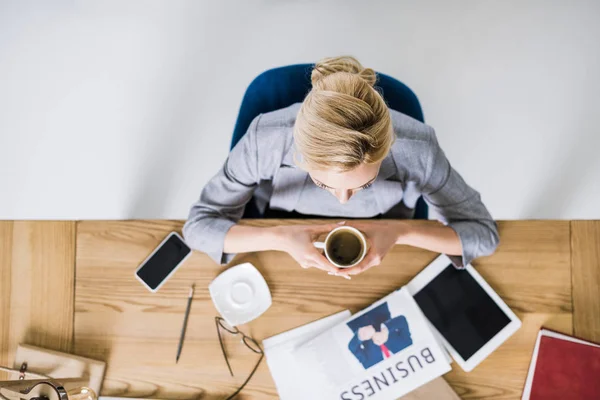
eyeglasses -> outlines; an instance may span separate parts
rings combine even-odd
[[[219,327],[234,335],[242,334],[242,343],[253,352],[261,355],[257,363],[248,377],[240,387],[231,395],[226,400],[230,400],[237,396],[247,384],[250,381],[264,357],[264,353],[257,341],[243,333],[236,327],[231,327],[222,317],[215,317],[215,322],[221,348],[231,376],[234,376],[225,350],[221,334]]]

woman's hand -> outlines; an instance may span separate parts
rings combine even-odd
[[[397,242],[405,227],[404,223],[397,221],[371,221],[369,222],[347,223],[346,226],[351,226],[359,230],[365,234],[369,248],[368,252],[364,259],[356,266],[343,270],[343,274],[354,275],[359,274],[372,267],[379,265],[385,256],[389,251]]]
[[[329,232],[339,226],[335,224],[327,224],[325,225],[287,225],[274,227],[275,239],[277,242],[275,246],[277,250],[284,251],[291,255],[303,268],[309,268],[314,267],[337,275],[341,270],[332,265],[318,249],[313,244],[321,235]]]

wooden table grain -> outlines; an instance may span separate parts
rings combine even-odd
[[[573,306],[574,334],[578,337],[598,343],[600,343],[600,221],[575,221],[571,222],[572,265]]]
[[[103,395],[184,399],[219,399],[233,391],[249,371],[256,360],[256,355],[248,351],[236,340],[227,340],[228,353],[232,354],[235,377],[231,377],[221,354],[214,322],[216,311],[210,299],[207,285],[226,268],[215,264],[205,255],[197,252],[156,294],[149,293],[134,277],[135,268],[170,231],[181,229],[182,221],[87,221],[78,223],[77,242],[75,305],[75,353],[107,361],[108,366]],[[543,326],[569,334],[573,331],[571,291],[571,258],[570,223],[566,221],[516,221],[500,223],[501,244],[495,255],[478,259],[473,265],[523,321],[523,327],[470,374],[464,373],[456,364],[445,378],[463,399],[516,399],[520,397],[537,332]],[[285,253],[269,252],[238,255],[231,265],[251,261],[264,276],[272,292],[273,304],[264,315],[240,329],[259,340],[345,309],[356,312],[406,283],[438,255],[431,252],[403,246],[395,246],[381,265],[349,281],[314,270],[303,270]],[[277,395],[267,365],[263,362],[241,398],[246,399],[276,399]],[[175,364],[176,350],[190,282],[197,282],[182,358]],[[262,226],[286,223],[320,223],[316,221],[285,220],[250,220],[243,223]]]
[[[0,365],[12,366],[17,346],[22,343],[43,347],[53,350],[70,352],[73,341],[75,254],[75,222],[67,221],[0,221]],[[0,379],[6,377],[0,373]]]

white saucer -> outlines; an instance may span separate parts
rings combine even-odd
[[[209,286],[209,291],[214,304],[217,309],[226,322],[232,326],[244,324],[249,322],[257,318],[271,306],[272,302],[271,294],[267,284],[260,272],[250,263],[244,263],[226,270],[213,280]]]

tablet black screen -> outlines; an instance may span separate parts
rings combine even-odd
[[[506,326],[510,323],[510,319],[467,271],[456,269],[450,264],[437,276],[415,295],[414,298],[428,319],[460,355],[466,361]]]

